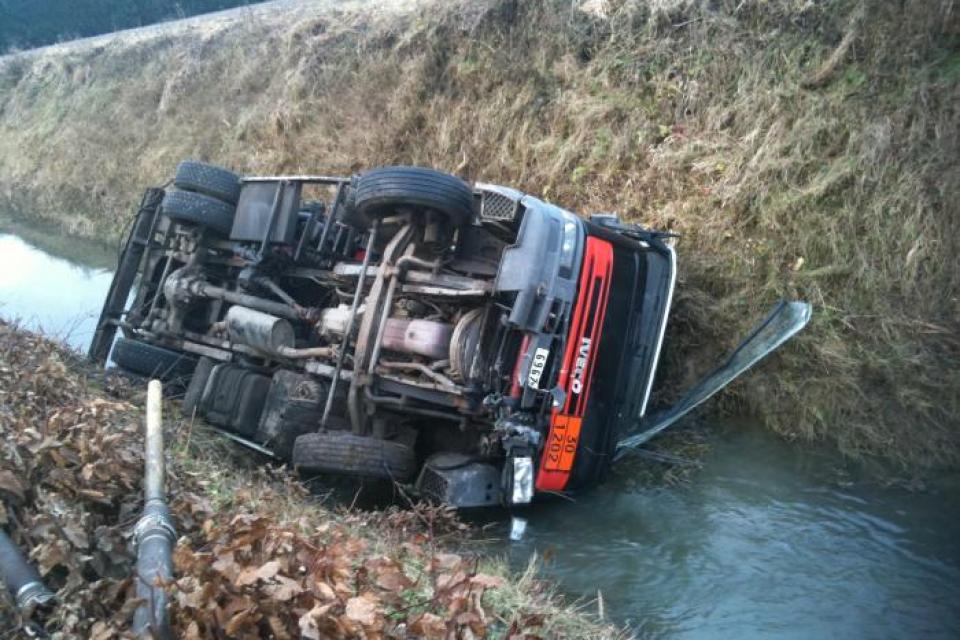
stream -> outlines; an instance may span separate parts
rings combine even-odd
[[[40,332],[79,351],[85,351],[91,341],[105,296],[112,280],[117,253],[104,245],[62,236],[44,235],[28,227],[0,218],[0,318],[15,322],[27,329]]]
[[[948,476],[919,489],[881,486],[830,448],[790,444],[744,421],[716,426],[710,433],[710,450],[687,484],[639,488],[622,469],[609,483],[570,502],[558,500],[536,505],[522,513],[528,524],[520,541],[509,541],[507,518],[498,515],[489,531],[498,538],[493,547],[521,571],[536,553],[546,573],[572,598],[582,598],[587,609],[597,612],[599,593],[606,616],[645,638],[960,638],[960,482]],[[42,233],[0,218],[0,316],[84,350],[92,336],[116,257],[115,248]]]

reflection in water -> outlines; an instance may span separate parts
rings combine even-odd
[[[506,548],[515,564],[524,564],[533,551],[548,555],[547,574],[560,579],[567,590],[593,599],[601,590],[608,612],[637,629],[643,637],[724,638],[733,637],[807,638],[957,638],[960,630],[960,493],[916,493],[837,481],[841,461],[834,455],[785,444],[764,431],[734,428],[718,439],[702,470],[687,487],[628,490],[622,478],[571,503],[542,504],[531,511],[525,539]]]
[[[49,336],[63,341],[78,350],[85,350],[93,334],[102,304],[112,278],[112,271],[102,267],[88,267],[66,259],[53,256],[13,235],[0,233],[0,317],[10,320],[18,320],[27,328],[41,330]],[[95,264],[104,264],[106,255],[97,255],[89,261]],[[96,247],[90,250],[108,254],[107,248]]]
[[[834,452],[788,445],[762,431],[738,428],[719,435],[703,469],[695,474],[690,486],[633,490],[623,476],[571,503],[558,501],[527,509],[528,527],[522,542],[501,544],[513,561],[522,567],[534,551],[550,557],[547,570],[567,592],[593,598],[602,591],[608,614],[648,637],[717,638],[960,638],[960,491],[912,493],[851,482]],[[86,349],[111,278],[110,270],[55,257],[12,235],[0,235],[0,314],[63,338],[78,349]],[[74,243],[70,253],[91,265],[113,264],[108,248],[96,248],[88,261],[80,243]]]

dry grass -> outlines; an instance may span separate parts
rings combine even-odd
[[[0,202],[83,234],[116,234],[142,186],[164,181],[179,159],[189,156],[212,160],[242,171],[347,171],[394,162],[427,164],[488,181],[515,184],[580,211],[617,210],[639,221],[681,232],[681,294],[671,328],[668,390],[690,379],[720,353],[778,296],[801,296],[816,303],[814,324],[795,343],[724,397],[726,408],[754,412],[780,433],[801,439],[834,439],[848,454],[882,454],[908,465],[954,465],[960,460],[960,318],[957,220],[960,74],[957,9],[951,0],[890,2],[699,1],[522,2],[503,1],[421,2],[372,13],[365,5],[310,4],[212,26],[0,59]]]
[[[281,526],[297,529],[308,536],[319,526],[334,524],[344,530],[350,539],[363,542],[363,557],[382,557],[392,554],[404,541],[403,534],[409,530],[430,532],[429,537],[421,535],[427,555],[419,564],[416,558],[407,558],[403,569],[412,576],[427,569],[431,554],[458,553],[475,561],[478,572],[503,578],[502,586],[485,594],[485,602],[491,616],[490,638],[509,628],[512,623],[540,638],[589,638],[593,640],[626,640],[634,636],[628,629],[618,628],[597,616],[595,601],[572,599],[561,594],[556,586],[543,579],[537,557],[533,555],[524,571],[514,571],[503,557],[484,553],[484,546],[474,541],[474,532],[461,523],[454,512],[422,504],[404,510],[394,506],[382,510],[364,511],[323,495],[311,495],[283,469],[271,469],[252,459],[249,452],[234,444],[204,424],[181,419],[176,421],[170,450],[174,473],[195,478],[203,488],[203,498],[220,512],[227,514],[238,512],[270,518]],[[410,603],[420,603],[432,600],[428,584],[404,593]],[[177,406],[168,406],[165,410],[176,415]]]
[[[511,571],[504,560],[480,556],[481,545],[451,509],[421,504],[370,511],[355,509],[310,493],[286,469],[266,466],[203,424],[181,418],[176,402],[165,407],[168,501],[178,530],[171,615],[175,637],[261,638],[268,627],[276,638],[301,637],[303,616],[330,632],[322,637],[389,638],[494,637],[624,639],[630,634],[604,622],[581,604],[559,597],[554,587],[542,581],[533,565],[521,574]],[[29,555],[58,597],[58,606],[33,618],[52,638],[128,638],[135,595],[130,579],[136,559],[129,542],[133,525],[141,510],[143,382],[90,369],[75,353],[48,340],[0,321],[0,523]],[[238,581],[237,571],[272,564],[283,564],[281,583],[300,585],[285,596],[275,594],[270,585]],[[22,630],[9,598],[0,598],[0,626],[2,638],[38,637]],[[349,616],[350,601],[357,596],[376,604],[377,615],[358,626]],[[389,583],[379,580],[385,567],[393,574]],[[438,575],[442,560],[447,581]],[[426,632],[413,632],[418,622]]]

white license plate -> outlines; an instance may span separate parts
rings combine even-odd
[[[545,348],[537,348],[533,356],[528,376],[528,387],[535,389],[539,389],[539,385],[549,356],[549,350]]]

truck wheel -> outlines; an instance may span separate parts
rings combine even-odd
[[[170,190],[165,194],[162,204],[162,212],[172,219],[192,223],[212,229],[224,235],[228,235],[232,228],[235,211],[235,206],[204,194],[187,191]]]
[[[416,470],[416,457],[412,447],[399,442],[357,435],[346,431],[311,432],[295,439],[292,454],[292,462],[296,468],[310,472],[344,474],[374,478],[404,481],[412,477]]]
[[[203,194],[220,200],[232,205],[236,205],[239,199],[241,184],[239,176],[231,171],[213,165],[191,161],[184,161],[178,165],[173,184],[179,189]]]
[[[392,166],[371,170],[359,176],[356,182],[354,208],[361,218],[371,221],[394,214],[399,207],[423,211],[435,211],[445,216],[455,227],[468,223],[473,214],[473,195],[471,187],[458,177],[431,169],[420,167]]]
[[[187,387],[182,400],[182,413],[187,416],[192,415],[199,406],[201,400],[206,386],[216,362],[208,357],[201,357],[197,363],[192,373],[189,384]]]
[[[188,380],[196,365],[196,360],[189,355],[129,338],[119,337],[114,345],[111,358],[118,367],[133,373],[148,377],[155,377],[165,381],[181,384]]]

